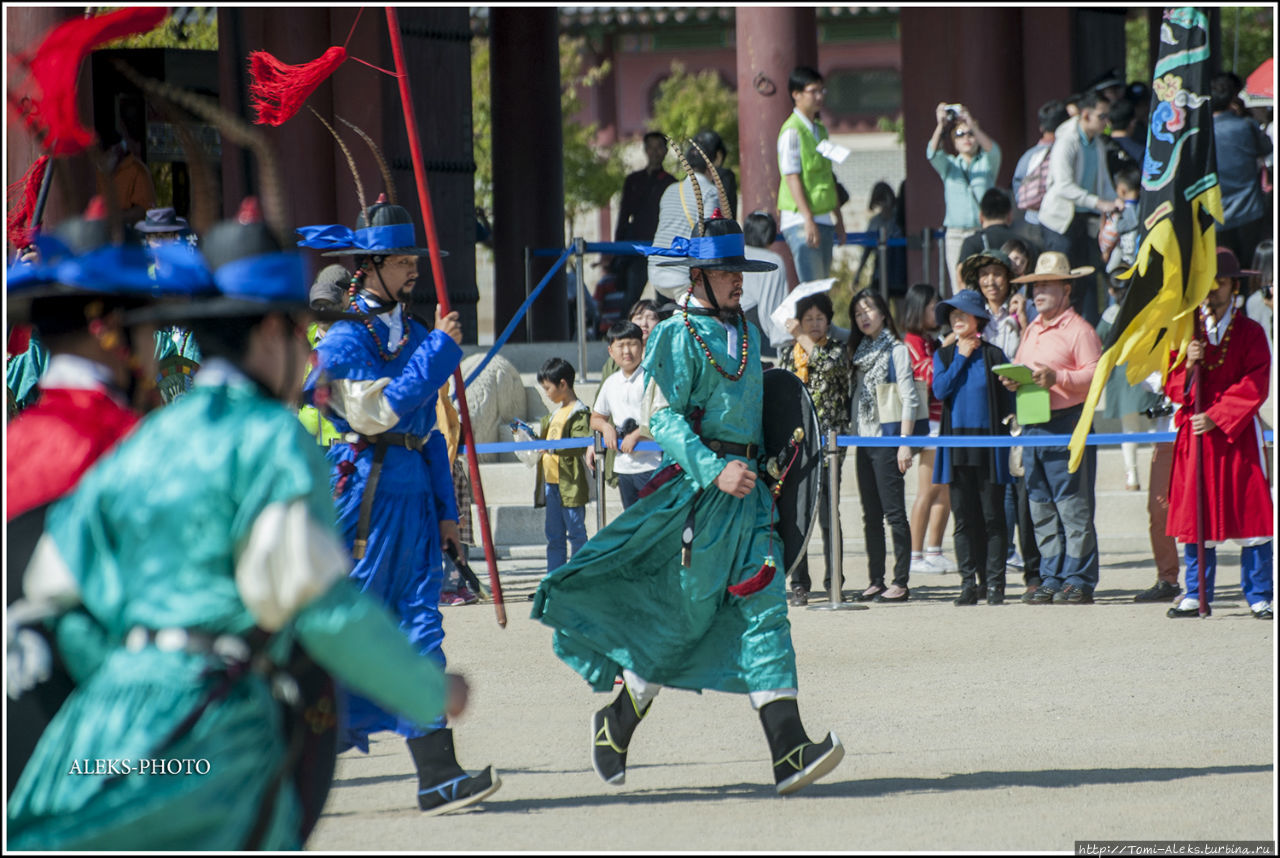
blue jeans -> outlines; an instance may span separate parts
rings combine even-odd
[[[1028,496],[1035,538],[1041,556],[1040,571],[1042,587],[1055,592],[1070,584],[1092,593],[1099,580],[1099,554],[1094,523],[1096,463],[1096,447],[1088,446],[1078,471],[1073,474],[1068,471],[1068,447],[1024,447],[1024,463]],[[1047,423],[1025,427],[1024,435],[1071,434],[1081,411],[1080,405],[1056,412]]]
[[[566,507],[562,503],[558,484],[548,484],[543,487],[546,502],[545,513],[545,533],[547,540],[546,558],[548,573],[567,563],[566,538],[574,555],[580,550],[587,540],[585,525],[585,506],[575,507]]]
[[[802,223],[783,230],[783,236],[793,257],[799,281],[804,282],[821,279],[830,276],[833,253],[834,237],[834,225],[817,224],[820,239],[818,248],[811,248],[806,244],[804,223]]]

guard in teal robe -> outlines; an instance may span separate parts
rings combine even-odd
[[[45,731],[8,804],[8,844],[14,850],[226,851],[299,849],[302,843],[300,790],[290,771],[306,730],[331,728],[337,713],[319,706],[290,716],[296,730],[287,734],[283,702],[297,699],[282,665],[295,642],[341,681],[407,717],[428,722],[443,712],[446,680],[437,663],[416,653],[385,608],[355,588],[347,576],[351,563],[335,532],[326,461],[290,411],[229,358],[226,347],[206,361],[191,392],[143,421],[129,438],[88,472],[75,492],[52,508],[24,581],[27,600],[53,614],[78,605],[105,630],[106,645],[86,646],[64,620],[55,620],[59,648],[79,684]],[[211,325],[219,314],[247,338],[262,329],[251,317],[306,307],[301,259],[278,251],[227,259],[213,271],[220,297],[150,310],[179,315],[191,307],[203,316],[192,325]],[[232,230],[259,227],[250,249],[273,243],[260,224],[231,223]],[[219,225],[206,240],[210,262],[217,260]],[[298,377],[300,364],[280,371],[289,381]]]
[[[742,230],[734,220],[706,220],[707,237],[677,241],[666,255],[687,256],[693,281],[683,307],[652,330],[643,361],[649,434],[664,448],[663,462],[638,501],[538,586],[532,615],[555,629],[555,653],[599,691],[608,691],[622,674],[625,688],[593,720],[592,752],[595,771],[610,784],[623,783],[628,740],[661,686],[748,694],[760,714],[773,755],[775,780],[780,793],[795,791],[835,767],[844,751],[832,734],[819,744],[808,740],[795,705],[798,684],[786,604],[785,576],[776,574],[782,546],[773,530],[772,497],[761,480],[741,499],[718,486],[717,479],[733,460],[758,473],[762,441],[763,387],[759,330],[740,313],[741,271],[773,270],[774,264],[744,259]]]

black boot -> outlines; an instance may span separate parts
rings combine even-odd
[[[958,596],[952,603],[957,606],[968,606],[977,604],[979,591],[978,587],[975,583],[973,574],[962,577],[962,588]]]
[[[443,728],[420,737],[408,739],[407,743],[417,769],[419,780],[418,802],[421,810],[431,815],[444,814],[476,803],[495,792],[502,784],[492,765],[477,775],[469,775],[457,763],[451,729]]]
[[[800,720],[797,701],[793,699],[782,699],[767,704],[758,711],[771,751],[777,792],[782,795],[796,791],[820,778],[835,768],[843,758],[844,750],[838,738],[830,732],[820,744],[810,741]]]
[[[1004,597],[1006,578],[1003,570],[997,574],[988,576],[986,593],[988,605],[1000,605],[1004,604]]]
[[[622,786],[625,782],[625,771],[627,752],[633,732],[652,706],[652,700],[643,712],[639,711],[629,688],[624,684],[617,697],[607,706],[592,715],[592,760],[595,771],[607,784]]]

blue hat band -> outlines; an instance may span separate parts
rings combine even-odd
[[[254,301],[289,301],[306,304],[308,299],[304,263],[300,254],[288,251],[250,256],[227,263],[211,272],[203,255],[183,244],[170,244],[155,249],[155,287],[161,294],[199,298],[219,296]]]
[[[416,247],[416,236],[413,223],[372,227],[352,230],[342,225],[300,226],[296,231],[304,238],[297,242],[298,246],[324,250],[363,250],[373,254],[401,248]]]
[[[712,260],[743,257],[745,252],[745,237],[741,234],[730,234],[718,236],[690,238],[678,236],[672,239],[670,248],[652,248],[644,255],[652,255],[668,257],[684,257],[692,259]]]

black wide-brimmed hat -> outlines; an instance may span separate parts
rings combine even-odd
[[[306,226],[296,229],[304,238],[297,242],[298,246],[326,250],[324,256],[332,257],[353,256],[393,256],[398,255],[429,256],[430,249],[417,246],[415,227],[410,213],[404,207],[384,201],[386,195],[380,195],[378,201],[359,213],[354,231],[341,225]],[[442,250],[441,257],[449,255]]]
[[[303,257],[294,250],[283,250],[273,230],[264,222],[256,198],[250,197],[244,200],[236,217],[214,225],[204,237],[202,252],[181,243],[167,244],[155,249],[157,280],[167,294],[187,298],[144,308],[127,316],[127,323],[179,323],[196,319],[255,317],[274,312],[308,312],[321,320],[354,319],[356,314],[309,310],[309,293]]]
[[[134,225],[134,229],[143,234],[166,233],[181,233],[189,231],[189,224],[187,219],[177,216],[176,211],[173,207],[147,209],[145,218]]]
[[[695,227],[695,232],[702,232],[689,238],[675,237],[670,248],[656,249],[652,255],[683,257],[657,263],[661,267],[681,267],[725,271],[759,273],[776,270],[776,263],[760,260],[746,259],[745,254],[745,242],[741,226],[735,220],[716,218],[702,222],[701,229]]]

